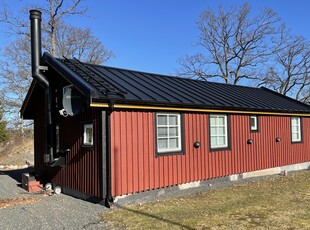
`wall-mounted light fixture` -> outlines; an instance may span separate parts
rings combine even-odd
[[[252,139],[248,139],[247,142],[247,144],[252,144],[253,142],[253,140]]]
[[[198,141],[197,140],[194,144],[194,145],[195,148],[199,148],[200,146],[200,142]]]

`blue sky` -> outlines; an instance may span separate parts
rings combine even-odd
[[[174,74],[178,66],[177,59],[187,54],[193,54],[199,50],[194,44],[197,41],[198,33],[195,23],[200,13],[208,7],[215,9],[220,4],[225,6],[240,5],[245,1],[239,0],[155,0],[132,0],[128,1],[124,0],[84,0],[83,5],[87,6],[89,10],[87,14],[91,17],[71,17],[66,19],[66,22],[76,26],[85,27],[90,27],[95,35],[104,43],[106,47],[115,53],[115,58],[106,63],[106,65],[157,73],[168,74]],[[248,1],[255,12],[264,7],[273,8],[292,31],[293,34],[303,35],[310,41],[310,16],[309,12],[310,6],[310,1],[306,0],[297,0],[293,1],[285,0],[254,0]],[[20,7],[30,1],[22,0],[7,1],[15,13],[19,13]],[[0,45],[5,43],[5,39],[0,37]],[[4,36],[1,30],[0,36]]]

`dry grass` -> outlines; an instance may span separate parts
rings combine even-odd
[[[34,159],[34,149],[33,138],[32,134],[28,132],[24,135],[19,134],[21,133],[15,132],[10,132],[10,137],[8,141],[4,143],[0,143],[0,165],[25,165],[26,162],[28,162],[32,165],[33,165]]]
[[[199,194],[186,197],[169,199],[147,204],[139,205],[132,205],[112,210],[102,214],[102,219],[110,224],[111,228],[120,229],[217,229],[310,229],[310,171],[292,174],[286,177],[276,177],[254,182],[245,183],[221,190],[213,191],[209,191]]]

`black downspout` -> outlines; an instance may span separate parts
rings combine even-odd
[[[51,94],[52,96],[51,88],[49,88],[45,90],[46,114],[46,127],[47,143],[46,141],[47,147],[47,151],[44,158],[44,162],[49,165],[54,162],[54,147],[53,149],[54,143],[54,133],[55,127],[53,126],[52,113],[52,104],[51,106],[52,101]]]
[[[110,208],[111,204],[113,201],[112,195],[111,192],[111,117],[112,109],[105,112],[107,113],[106,126],[107,134],[106,132],[107,138],[106,137],[107,142],[107,146],[106,144],[107,149],[106,162],[106,193],[105,206],[109,208]]]
[[[49,82],[45,75],[42,74],[42,69],[45,69],[40,65],[42,65],[41,60],[42,56],[41,45],[41,12],[37,10],[30,10],[31,34],[31,49],[32,71],[32,77],[44,88],[45,92],[45,104],[46,126],[46,143],[47,151],[44,155],[44,162],[49,165],[53,160],[53,132],[52,111],[52,105],[51,90]]]
[[[111,180],[111,169],[112,171],[111,162],[111,115],[113,112],[114,108],[115,98],[117,98],[117,95],[113,94],[109,93],[111,94],[108,94],[108,98],[109,110],[106,111],[106,141],[107,139],[106,148],[106,191],[105,206],[109,208],[110,208],[113,203],[112,191]]]

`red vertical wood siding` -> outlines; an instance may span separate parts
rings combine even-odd
[[[308,161],[310,161],[310,135],[307,131],[310,127],[310,118],[302,118],[303,130],[303,143],[291,144],[290,117],[284,116],[259,116],[259,132],[250,132],[249,115],[230,115],[230,150],[210,151],[208,123],[209,115],[197,113],[184,113],[184,155],[176,155],[155,157],[155,113],[147,111],[116,111],[112,113],[111,122],[112,185],[112,195],[115,196],[175,185],[189,182],[214,178],[245,172]],[[192,146],[196,140],[201,142],[201,147],[196,149]],[[247,144],[247,139],[253,139],[253,144]],[[280,143],[275,141],[276,137],[281,137]]]
[[[90,109],[86,112],[72,117],[60,117],[59,123],[60,141],[60,149],[65,149],[69,148],[70,150],[66,158],[67,162],[65,168],[55,167],[47,167],[43,161],[43,155],[46,151],[45,143],[37,140],[45,138],[44,119],[35,119],[35,147],[35,160],[36,158],[35,167],[36,172],[45,180],[51,181],[55,184],[67,188],[95,197],[102,198],[101,185],[101,140],[101,126],[100,128],[101,110]],[[82,148],[84,127],[83,126],[85,122],[93,122],[94,126],[94,150],[86,150]],[[44,106],[37,106],[42,109],[44,110]]]
[[[60,139],[60,148],[63,149],[69,147],[70,151],[66,157],[67,163],[65,168],[58,168],[53,177],[53,182],[58,185],[78,191],[95,197],[102,198],[101,185],[101,144],[101,125],[100,121],[101,117],[101,110],[89,109],[88,111],[76,116],[71,117],[61,118],[59,123]],[[83,140],[84,124],[93,122],[94,132],[94,147],[92,150],[82,149]]]

